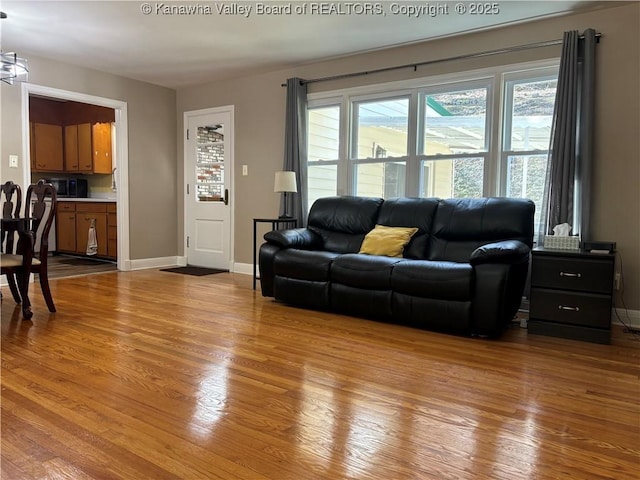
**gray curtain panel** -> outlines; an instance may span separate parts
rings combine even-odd
[[[288,204],[286,210],[292,216],[297,219],[298,227],[306,226],[308,205],[307,188],[307,91],[306,84],[298,77],[287,79],[286,123],[285,128],[285,150],[283,170],[296,172],[297,185],[298,193],[286,195]],[[281,215],[285,210],[284,197],[282,198],[280,209]]]
[[[580,234],[583,240],[589,238],[592,152],[592,140],[594,100],[595,54],[596,35],[594,29],[587,29],[581,37],[577,30],[564,33],[551,136],[550,155],[548,164],[541,224],[547,226],[540,231],[539,245],[545,234],[551,233],[554,226],[565,222],[573,225],[572,234]],[[577,214],[574,218],[574,208]]]

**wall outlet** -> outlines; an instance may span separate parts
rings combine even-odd
[[[18,168],[18,156],[16,155],[9,155],[9,167],[12,168]]]
[[[614,278],[614,286],[615,290],[619,291],[620,289],[620,284],[621,276],[619,272],[616,272]]]

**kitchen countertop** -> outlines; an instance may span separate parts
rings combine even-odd
[[[101,197],[79,198],[69,198],[66,197],[62,198],[57,198],[57,202],[85,202],[116,203],[117,201],[116,197],[107,198]]]

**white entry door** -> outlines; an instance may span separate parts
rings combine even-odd
[[[205,267],[231,270],[232,257],[231,246],[232,231],[231,218],[231,192],[233,165],[233,106],[202,110],[185,113],[185,231],[186,235],[185,244],[187,264]]]

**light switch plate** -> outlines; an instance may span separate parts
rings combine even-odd
[[[9,155],[9,167],[12,168],[18,168],[18,156],[16,155]]]
[[[243,176],[247,176],[248,174],[248,165],[242,165],[242,174]]]

